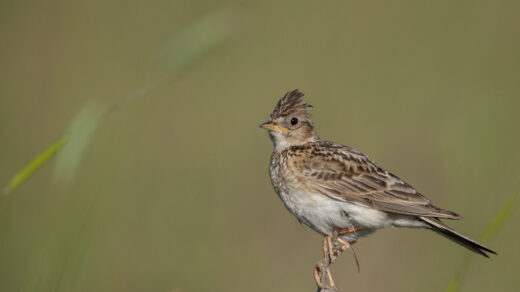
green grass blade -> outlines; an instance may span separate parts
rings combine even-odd
[[[169,78],[173,77],[200,59],[232,35],[235,30],[236,12],[229,9],[216,11],[200,18],[175,34],[162,48],[159,60],[162,76],[128,95],[111,105],[92,102],[86,104],[76,116],[68,127],[67,134],[44,151],[12,179],[4,190],[6,194],[10,193],[29,178],[34,172],[58,152],[53,170],[53,178],[62,183],[69,183],[75,175],[89,140],[105,116],[114,110],[145,95]]]
[[[53,169],[53,178],[60,183],[65,184],[71,182],[77,170],[85,151],[89,141],[98,127],[99,127],[109,108],[105,103],[90,101],[82,107],[82,108],[71,123],[67,131],[68,141],[67,145],[64,146],[56,156],[56,160]]]
[[[480,237],[480,240],[487,241],[493,238],[497,234],[512,215],[516,209],[518,205],[518,197],[513,197],[506,200],[494,217],[490,220]]]
[[[479,238],[479,240],[485,242],[490,240],[495,237],[509,219],[515,212],[518,205],[519,200],[518,196],[512,196],[504,202],[500,208],[489,222]],[[470,264],[472,258],[469,256],[465,256],[461,262],[457,270],[454,275],[449,282],[444,292],[458,292],[466,274],[471,265]]]
[[[4,189],[4,193],[9,194],[17,188],[21,184],[27,180],[31,175],[45,163],[56,154],[56,152],[64,146],[68,140],[68,136],[65,135],[51,145],[46,149],[26,166],[18,173],[15,175]]]
[[[448,285],[448,286],[445,290],[445,292],[455,292],[459,291],[460,283],[459,284],[459,279],[458,277],[456,278],[452,278],[452,279]]]
[[[198,19],[175,34],[163,47],[159,56],[160,68],[163,74],[176,74],[188,67],[221,44],[233,34],[236,29],[236,12],[231,9],[223,9],[211,13]]]

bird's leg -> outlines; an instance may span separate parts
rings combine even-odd
[[[327,263],[326,266],[326,275],[331,288],[335,288],[335,282],[330,271],[330,265],[332,264],[333,260],[335,245],[337,238],[337,231],[333,231],[331,235],[325,236],[324,241],[324,245],[326,245],[324,256]]]
[[[329,253],[328,250],[328,236],[324,236],[322,246],[322,252],[324,257],[327,257]]]
[[[326,243],[326,247],[327,251],[325,255],[324,253],[324,257],[327,257],[330,263],[332,263],[331,257],[332,257],[334,250],[334,246],[336,245],[332,243],[334,242],[335,244],[337,238],[338,237],[334,235],[337,233],[333,233],[333,234],[329,236],[325,236]]]
[[[355,241],[349,242],[344,240],[339,236],[354,232],[364,229],[365,228],[361,228],[357,227],[358,228],[348,228],[339,230],[335,230],[331,236],[334,243],[334,248],[330,253],[331,263],[335,261],[336,258],[344,252],[347,248],[351,248],[351,244],[355,243]],[[338,246],[338,241],[341,245],[342,246]]]
[[[344,235],[350,233],[355,232],[366,229],[367,228],[359,227],[354,227],[352,228],[348,228],[342,229],[338,231],[337,232],[338,236]]]
[[[355,260],[358,272],[360,271],[359,261],[355,252],[352,246],[355,242],[356,241],[350,242],[349,242],[345,240],[340,237],[339,236],[336,240],[343,245],[339,246],[341,247],[336,248],[331,257],[331,263],[348,248],[351,252]],[[355,228],[349,228],[340,230],[336,233],[340,236],[361,230],[365,229],[361,227],[353,227]]]
[[[324,259],[317,264],[314,271],[314,277],[316,284],[320,289],[325,287],[325,283],[328,282],[330,286],[328,287],[335,289],[335,284],[334,280],[330,271],[330,266],[347,248],[351,251],[354,257],[358,270],[359,272],[359,262],[352,246],[353,242],[349,242],[343,239],[339,236],[354,232],[364,229],[362,228],[347,228],[349,229],[336,230],[330,235],[325,236],[323,239],[322,250]],[[341,244],[341,246],[337,246],[337,242]]]
[[[331,263],[335,261],[337,257],[339,257],[346,249],[351,248],[351,246],[349,242],[344,240],[341,238],[337,238],[337,243],[338,241],[341,245],[336,247],[330,256],[330,261]]]

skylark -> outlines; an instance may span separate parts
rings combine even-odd
[[[303,102],[303,93],[297,90],[289,92],[282,97],[271,114],[268,121],[259,126],[267,130],[274,145],[269,171],[272,185],[286,207],[298,220],[324,236],[323,246],[324,260],[317,263],[314,275],[319,288],[334,288],[334,283],[328,267],[338,255],[347,249],[353,251],[351,247],[358,239],[379,229],[392,226],[401,227],[427,228],[440,234],[478,254],[488,257],[486,252],[496,254],[490,249],[448,227],[439,219],[461,219],[462,217],[451,211],[434,206],[426,197],[395,175],[385,170],[365,154],[351,147],[319,139],[308,110],[312,106]]]

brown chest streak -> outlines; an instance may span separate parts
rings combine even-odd
[[[310,170],[311,166],[305,163],[302,157],[308,156],[308,151],[309,147],[304,145],[300,146],[295,146],[291,147],[291,151],[285,151],[283,156],[285,159],[284,165],[290,177],[294,178],[295,182],[301,185],[301,187],[305,187],[306,183],[305,178],[298,174],[304,173],[304,170]]]
[[[281,154],[278,161],[277,161],[279,169],[279,175],[278,173],[280,180],[280,187],[283,189],[287,189],[288,185],[292,183],[288,178],[291,176],[287,175],[291,172],[291,167],[288,167],[288,163],[289,159],[287,151],[285,151],[281,153]]]

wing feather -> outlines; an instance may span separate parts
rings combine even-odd
[[[411,186],[382,168],[367,156],[351,147],[325,141],[313,146],[310,150],[306,148],[296,148],[292,151],[294,155],[288,156],[289,162],[301,167],[296,167],[295,173],[309,188],[335,199],[370,206],[386,212],[418,216],[457,219],[462,218],[453,212],[439,208],[431,204],[427,198],[418,192]],[[298,151],[311,151],[306,155],[299,155]]]

